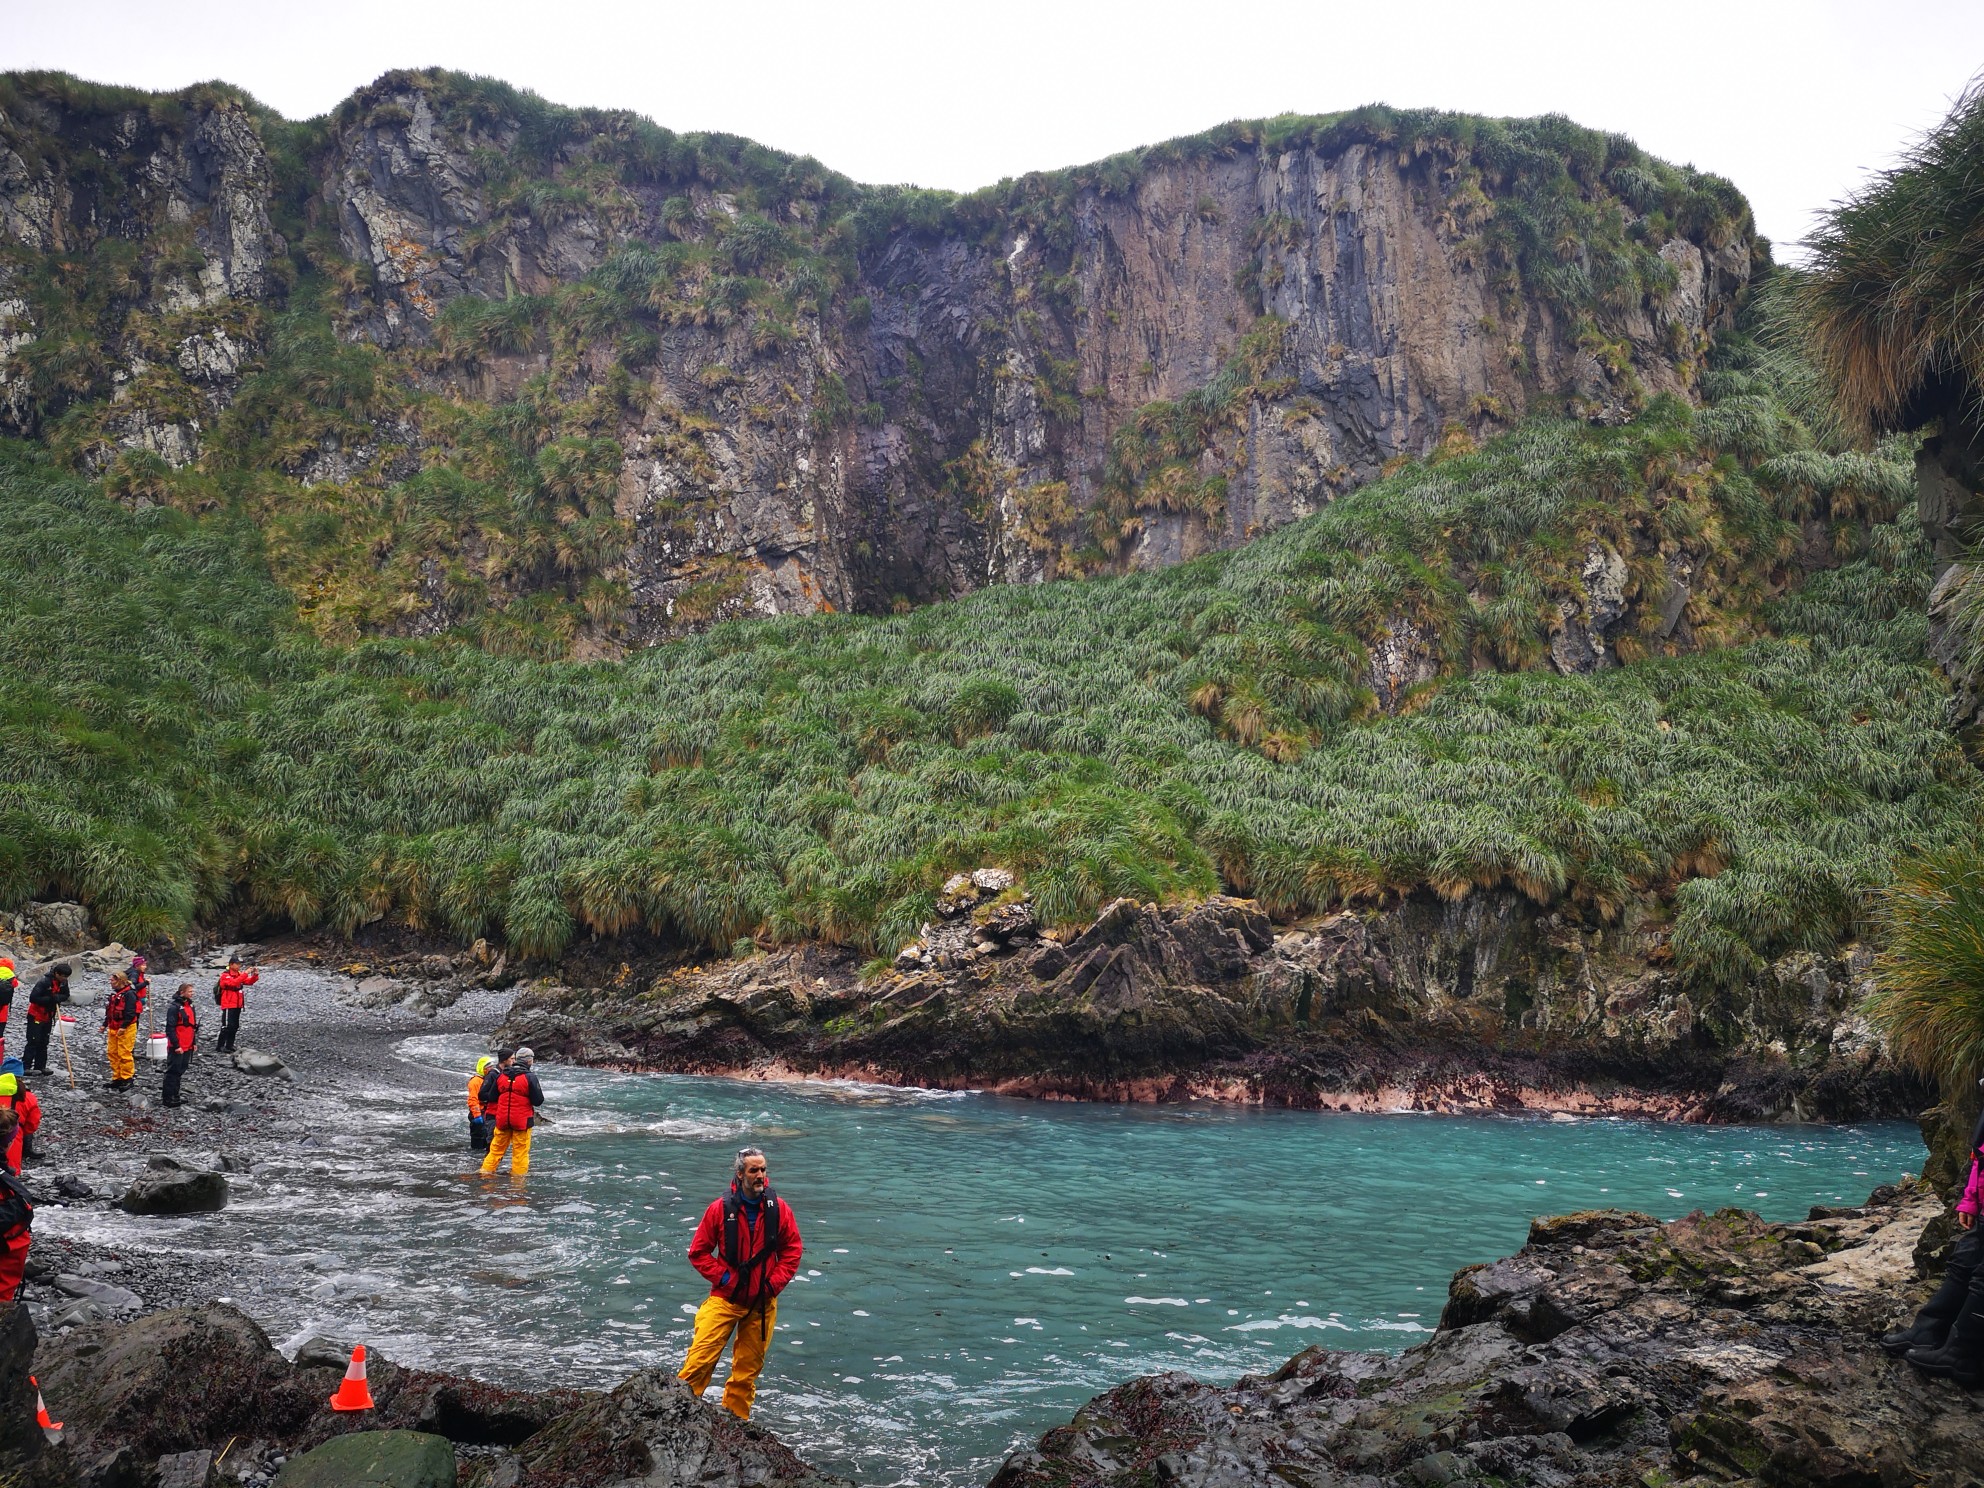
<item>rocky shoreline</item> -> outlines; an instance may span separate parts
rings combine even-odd
[[[660,971],[647,981],[587,977],[575,966],[522,992],[502,1035],[566,1059],[608,1067],[779,1079],[839,1078],[1060,1099],[1128,1101],[1230,1100],[1309,1109],[1601,1114],[1693,1121],[1852,1120],[1912,1115],[1930,1102],[1921,1084],[1896,1066],[1858,1013],[1871,960],[1864,949],[1786,957],[1747,986],[1713,996],[1687,990],[1666,970],[1659,926],[1580,927],[1512,896],[1481,895],[1457,904],[1411,901],[1383,914],[1341,913],[1283,928],[1250,901],[1219,897],[1186,907],[1114,902],[1078,933],[1043,930],[1004,870],[982,870],[947,883],[936,918],[885,967],[821,944]]]
[[[1934,1193],[1915,1184],[1879,1189],[1864,1208],[1816,1210],[1805,1224],[1771,1224],[1735,1208],[1661,1224],[1643,1214],[1606,1210],[1539,1219],[1516,1256],[1456,1273],[1434,1338],[1396,1355],[1307,1349],[1271,1375],[1247,1376],[1224,1390],[1176,1373],[1135,1380],[1105,1394],[1001,1468],[992,1488],[1240,1488],[1393,1488],[1457,1484],[1527,1484],[1550,1488],[1677,1488],[1684,1484],[1970,1485],[1984,1456],[1984,1402],[1946,1380],[1929,1379],[1881,1352],[1874,1340],[1926,1295],[1915,1260],[1920,1239],[1944,1207]]]

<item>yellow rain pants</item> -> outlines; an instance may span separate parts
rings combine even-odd
[[[106,1031],[106,1047],[112,1078],[116,1080],[130,1080],[135,1077],[134,1050],[137,1028],[135,1024],[117,1028],[111,1028]]]
[[[485,1175],[496,1172],[505,1154],[512,1153],[511,1176],[516,1177],[526,1176],[529,1168],[531,1143],[533,1134],[532,1130],[512,1131],[498,1128],[492,1135],[490,1147],[479,1170]]]
[[[740,1419],[748,1421],[755,1396],[757,1377],[763,1366],[777,1310],[776,1300],[768,1302],[760,1312],[711,1294],[696,1312],[693,1337],[685,1363],[678,1375],[700,1397],[709,1384],[717,1364],[734,1330],[736,1342],[722,1400],[723,1408]]]

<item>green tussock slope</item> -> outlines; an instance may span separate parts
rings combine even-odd
[[[1501,884],[1582,915],[1671,917],[1675,960],[1695,980],[1725,984],[1784,948],[1827,945],[1852,926],[1897,851],[1941,847],[1972,829],[1980,785],[1945,720],[1946,686],[1922,658],[1927,556],[1909,514],[1903,452],[1828,453],[1786,413],[1765,360],[1735,340],[1708,379],[1708,409],[1662,401],[1621,429],[1540,421],[1475,451],[1459,445],[1243,549],[1156,574],[988,591],[893,618],[822,616],[734,624],[612,664],[539,663],[448,641],[323,646],[297,620],[248,522],[115,504],[22,445],[8,448],[0,481],[0,559],[18,579],[0,614],[0,894],[77,893],[127,942],[223,914],[347,928],[381,915],[550,955],[582,933],[645,927],[712,947],[805,937],[886,950],[916,931],[947,872],[995,860],[1020,869],[1047,918],[1073,921],[1119,893],[1152,898],[1238,888],[1287,913],[1429,889],[1455,898]],[[1570,678],[1542,668],[1558,605],[1596,542],[1627,556],[1629,598],[1654,598],[1666,552],[1700,556],[1688,612],[1703,649],[1675,656],[1649,625],[1619,642],[1629,666]],[[1370,650],[1409,629],[1441,675],[1385,717],[1367,687]],[[1807,580],[1790,555],[1817,529],[1842,561]]]

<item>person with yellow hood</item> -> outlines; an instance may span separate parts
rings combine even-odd
[[[0,956],[0,1052],[4,1051],[5,1034],[18,984],[17,970],[12,958]]]
[[[466,1095],[468,1116],[469,1147],[472,1152],[483,1153],[489,1149],[493,1117],[485,1113],[480,1097],[480,1089],[487,1071],[497,1061],[491,1056],[483,1056],[478,1060],[474,1073],[468,1078]]]

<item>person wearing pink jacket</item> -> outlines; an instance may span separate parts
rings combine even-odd
[[[1971,1135],[1971,1158],[1962,1195],[1957,1204],[1956,1221],[1960,1232],[1942,1283],[1908,1328],[1892,1332],[1881,1338],[1881,1346],[1926,1373],[1948,1377],[1969,1390],[1984,1385],[1984,1226],[1978,1218],[1984,1211],[1984,1113],[1980,1115]]]

